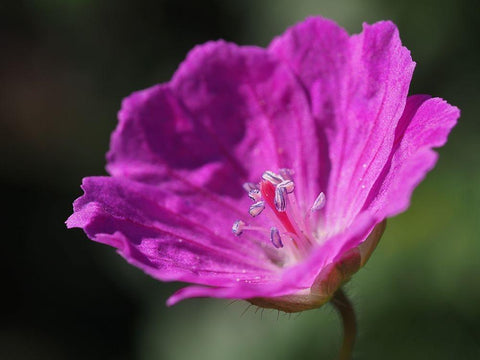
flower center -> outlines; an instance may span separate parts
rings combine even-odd
[[[295,184],[292,177],[294,172],[289,169],[280,169],[278,174],[271,171],[265,171],[262,176],[262,180],[258,184],[252,183],[245,183],[243,187],[247,191],[250,198],[254,203],[249,207],[249,214],[254,218],[265,212],[273,226],[268,227],[250,225],[241,220],[237,220],[232,227],[232,231],[236,236],[240,236],[244,231],[255,231],[269,235],[271,244],[278,249],[283,248],[287,248],[295,258],[301,258],[308,254],[310,249],[317,241],[315,234],[312,230],[312,213],[316,212],[323,208],[325,201],[325,194],[321,192],[309,210],[304,212],[298,202],[294,192],[295,188]]]

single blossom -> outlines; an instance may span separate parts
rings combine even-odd
[[[82,187],[85,194],[74,202],[74,213],[67,221],[68,228],[81,227],[92,240],[115,247],[128,262],[161,281],[180,281],[194,284],[177,291],[167,302],[169,306],[190,297],[208,297],[245,299],[257,305],[295,312],[320,306],[366,262],[383,232],[386,219],[407,209],[414,189],[436,162],[437,154],[431,148],[442,146],[459,116],[459,110],[441,99],[423,95],[407,96],[414,67],[409,51],[402,46],[396,26],[388,21],[364,26],[361,34],[350,36],[332,21],[314,16],[290,28],[267,47],[241,46],[223,41],[208,42],[193,49],[169,82],[136,92],[124,100],[107,158],[108,176],[84,178]]]

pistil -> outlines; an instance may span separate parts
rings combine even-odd
[[[260,190],[264,199],[266,204],[270,207],[276,217],[281,223],[287,232],[289,232],[298,236],[298,235],[287,214],[284,210],[280,212],[275,204],[275,198],[276,188],[270,181],[262,180],[260,184]],[[285,203],[285,200],[282,201]]]

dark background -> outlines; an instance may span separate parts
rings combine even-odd
[[[355,276],[347,288],[356,306],[359,318],[358,359],[480,359],[480,211],[480,46],[480,14],[477,0],[439,1],[369,1],[249,0],[165,1],[23,0],[0,3],[0,127],[2,204],[4,208],[1,258],[0,359],[332,359],[340,343],[341,328],[331,306],[293,316],[255,309],[241,302],[230,305],[222,300],[190,300],[168,309],[164,300],[180,285],[158,283],[124,262],[112,249],[90,242],[80,230],[66,230],[64,222],[71,212],[71,202],[81,194],[79,185],[83,176],[105,174],[104,157],[122,98],[134,91],[168,79],[190,48],[208,40],[222,38],[242,44],[265,45],[288,26],[313,13],[332,18],[351,32],[360,32],[362,23],[391,18],[399,27],[402,38],[417,63],[411,93],[427,93],[444,98],[462,109],[462,117],[444,149],[437,167],[415,192],[410,211],[389,221],[387,231],[369,264]]]

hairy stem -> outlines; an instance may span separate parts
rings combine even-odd
[[[338,289],[334,295],[331,301],[332,303],[338,311],[342,319],[343,327],[344,331],[343,342],[341,349],[340,348],[339,360],[351,360],[356,334],[356,322],[354,310],[352,305],[350,301],[345,294],[342,289]]]

